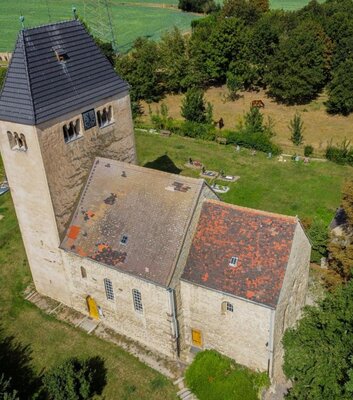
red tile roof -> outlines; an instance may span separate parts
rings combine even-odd
[[[203,205],[199,221],[182,278],[184,280],[272,307],[276,306],[282,285],[292,245],[295,229],[298,222],[296,218],[232,205],[212,200],[206,200]],[[229,265],[231,257],[237,257],[238,261],[235,267]]]

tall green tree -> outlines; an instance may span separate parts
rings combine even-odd
[[[303,133],[304,130],[303,126],[304,124],[302,120],[301,115],[297,112],[296,112],[292,120],[290,120],[289,127],[291,134],[291,141],[297,146],[301,145],[302,144],[304,140]]]
[[[157,101],[161,98],[163,91],[160,74],[160,61],[158,47],[154,41],[143,38],[138,38],[134,43],[133,47],[130,53],[120,56],[116,62],[116,69],[119,75],[126,80],[130,84],[131,88],[130,94],[133,101],[143,100],[150,101]]]
[[[284,362],[284,371],[288,378],[293,382],[293,386],[286,398],[292,400],[331,400],[335,399],[344,400],[352,399],[353,393],[353,364],[352,360],[353,350],[353,281],[344,286],[334,293],[329,295],[316,306],[306,308],[303,317],[296,328],[288,329],[285,333],[283,341],[285,351]]]
[[[328,39],[325,34],[321,26],[316,23],[309,21],[304,21],[287,36],[281,38],[279,45],[273,56],[269,62],[269,72],[267,73],[266,80],[269,86],[269,94],[277,100],[287,104],[303,104],[310,101],[318,95],[326,83],[329,53]]]
[[[245,132],[250,134],[255,133],[263,133],[265,130],[263,118],[263,115],[258,107],[251,107],[249,113],[248,111],[245,115],[244,122],[244,130]]]
[[[175,27],[173,30],[162,35],[160,42],[158,43],[160,59],[161,77],[163,86],[167,92],[178,92],[186,87],[184,85],[188,67],[188,62],[186,53],[187,39],[181,33],[179,29]]]
[[[334,72],[332,81],[328,84],[328,101],[326,102],[327,112],[334,114],[338,114],[349,115],[353,110],[353,57],[342,62]]]
[[[209,116],[206,107],[206,103],[204,99],[204,95],[202,90],[195,88],[190,88],[187,92],[182,102],[181,111],[181,115],[188,121],[196,122],[200,123],[204,123],[208,122]]]
[[[328,253],[327,247],[329,238],[328,228],[326,224],[320,219],[315,218],[311,224],[307,232],[312,244],[311,261],[316,263],[320,263],[322,257],[326,257]]]

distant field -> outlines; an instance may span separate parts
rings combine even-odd
[[[114,0],[112,8],[112,16],[118,43],[120,51],[127,51],[137,37],[142,36],[158,39],[163,32],[175,26],[184,31],[189,29],[192,20],[199,17],[193,14],[184,13],[177,10],[153,7],[125,5],[122,1]],[[0,51],[12,51],[20,26],[19,17],[21,14],[25,16],[25,26],[30,27],[49,23],[49,14],[51,21],[60,21],[72,18],[72,6],[74,3],[80,15],[84,15],[84,11],[83,0],[62,0],[58,1],[48,0],[49,6],[49,13],[45,0],[18,0],[14,3],[7,0],[0,0]],[[139,0],[139,3],[158,3],[158,0],[147,1]],[[167,4],[169,0],[163,0],[163,3]]]
[[[189,29],[191,21],[199,16],[162,7],[164,6],[177,5],[178,0],[110,0],[114,27],[120,51],[128,51],[136,37],[143,36],[158,39],[163,32],[175,26],[184,31]],[[49,22],[66,20],[72,18],[71,8],[74,4],[80,14],[84,15],[84,0],[18,0],[14,1],[0,0],[0,51],[12,51],[20,28],[19,15],[25,15],[25,26],[30,27],[45,24]],[[281,8],[289,10],[297,9],[307,4],[309,0],[270,0],[272,8]]]

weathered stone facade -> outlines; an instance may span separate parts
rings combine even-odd
[[[300,317],[302,309],[305,304],[307,290],[308,284],[311,247],[309,242],[300,223],[298,222],[294,235],[290,257],[288,262],[285,276],[275,314],[275,322],[273,334],[273,362],[270,373],[276,381],[285,380],[282,370],[283,354],[283,348],[281,342],[285,330],[289,327],[293,327]]]
[[[62,252],[59,248],[60,237],[78,199],[80,192],[93,163],[94,158],[100,154],[108,154],[112,158],[135,163],[136,159],[134,138],[129,95],[127,94],[108,99],[92,106],[97,107],[108,104],[113,106],[113,122],[102,129],[97,126],[87,131],[83,131],[83,124],[81,120],[82,136],[71,142],[65,144],[62,127],[68,120],[83,118],[80,114],[88,108],[78,110],[58,120],[48,122],[37,127],[4,121],[0,121],[0,148],[15,207],[18,220],[35,285],[39,292],[75,308],[70,289],[70,271],[67,276],[62,259]],[[9,134],[24,134],[27,149],[14,147],[9,139]]]
[[[38,126],[38,135],[45,169],[60,237],[63,235],[74,209],[80,193],[93,164],[95,157],[103,156],[112,159],[135,163],[136,156],[129,94],[125,94],[110,98],[54,120]],[[97,125],[85,132],[81,113],[93,108],[95,111],[108,106],[112,106],[112,122],[101,128]],[[64,142],[63,125],[76,120],[80,120],[80,137],[68,143]]]
[[[234,359],[239,363],[256,370],[266,371],[268,367],[269,353],[268,345],[270,338],[271,316],[273,310],[254,303],[205,288],[181,281],[181,296],[184,319],[185,349],[183,355],[186,361],[191,361],[193,354],[190,350],[195,349],[191,336],[191,329],[200,330],[202,337],[202,345],[199,349],[215,349],[221,353]],[[222,302],[228,302],[233,305],[234,312],[222,310]]]
[[[157,352],[171,358],[176,358],[177,354],[173,338],[173,329],[171,317],[173,313],[170,302],[168,289],[155,284],[95,262],[86,258],[82,258],[63,252],[65,267],[69,276],[73,307],[84,314],[88,313],[86,300],[87,296],[92,296],[105,315],[100,317],[102,322],[117,332],[144,345]],[[134,310],[132,291],[134,289],[140,290],[142,299],[143,313]],[[114,292],[114,300],[107,300],[104,284],[104,278],[110,279],[112,283]],[[88,277],[83,278],[81,274],[81,267],[85,268]]]

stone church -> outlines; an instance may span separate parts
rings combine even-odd
[[[284,330],[295,323],[303,306],[307,289],[310,245],[297,218],[227,204],[221,201],[204,180],[175,175],[137,166],[128,84],[119,77],[79,21],[75,20],[22,30],[19,35],[0,98],[0,148],[36,290],[96,319],[118,332],[170,358],[190,362],[194,354],[202,349],[212,348],[255,370],[267,371],[272,378],[281,378],[282,349],[281,340]]]

